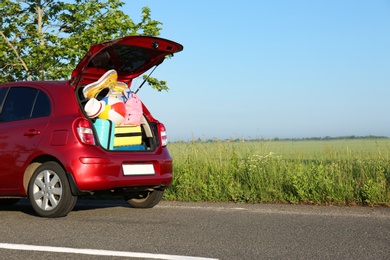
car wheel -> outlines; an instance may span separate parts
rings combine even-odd
[[[77,197],[72,195],[66,174],[63,168],[57,162],[46,162],[38,167],[33,174],[29,184],[28,191],[29,199],[35,212],[40,216],[45,217],[62,217],[67,215],[73,208],[77,200]]]
[[[21,200],[18,198],[3,198],[5,199],[0,199],[0,206],[10,206],[15,204]]]
[[[153,191],[147,191],[143,192],[133,193],[130,195],[126,195],[125,198],[127,202],[131,207],[138,208],[151,208],[158,204],[161,200],[165,191],[155,190]]]

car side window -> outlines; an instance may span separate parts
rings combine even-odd
[[[2,113],[2,109],[4,104],[5,98],[8,92],[9,87],[8,89],[8,87],[3,87],[5,88],[0,88],[0,114]]]
[[[26,119],[33,118],[41,117],[50,115],[51,110],[51,106],[50,101],[47,95],[43,92],[39,90],[34,88],[24,87],[12,87],[8,92],[0,114],[0,122],[8,122]]]
[[[51,112],[51,105],[49,97],[43,92],[41,91],[39,91],[34,106],[32,114],[32,118],[35,118],[49,116]]]

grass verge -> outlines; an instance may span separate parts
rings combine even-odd
[[[170,188],[165,192],[164,199],[168,200],[189,201],[225,201],[259,203],[291,203],[349,205],[390,206],[390,139],[364,139],[362,140],[311,141],[264,141],[242,142],[206,142],[172,143],[169,148],[174,160],[174,180]]]

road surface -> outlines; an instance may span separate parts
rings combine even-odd
[[[259,204],[162,202],[153,209],[131,209],[122,200],[79,200],[75,208],[67,217],[55,219],[44,219],[36,216],[27,200],[23,200],[14,206],[0,209],[0,259],[46,259],[50,258],[67,259],[390,259],[390,208],[349,207]]]

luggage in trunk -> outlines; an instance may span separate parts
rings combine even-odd
[[[101,145],[106,149],[112,150],[114,145],[114,140],[115,126],[111,120],[101,119],[97,119],[94,123],[95,128],[98,135],[98,138]]]
[[[115,130],[114,145],[113,143],[114,148],[118,147],[129,146],[134,146],[141,145],[142,143],[142,136],[141,127],[136,125],[127,125],[123,126],[115,126]]]
[[[114,150],[121,151],[145,151],[146,149],[147,148],[143,145],[132,145],[130,146],[118,146],[113,148]]]

